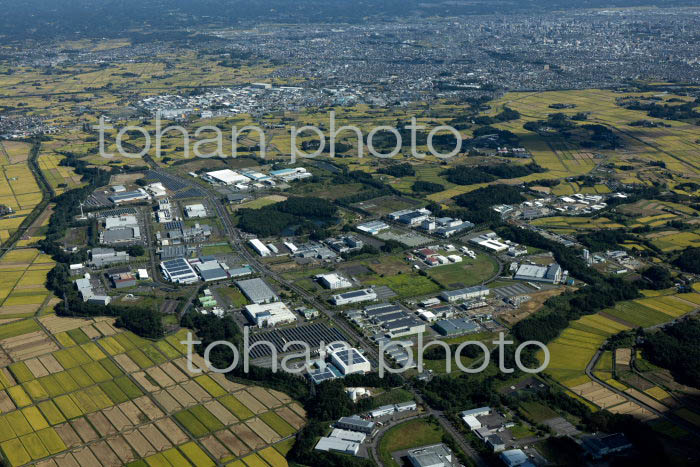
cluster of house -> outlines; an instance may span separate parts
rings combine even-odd
[[[276,186],[278,182],[282,182],[287,183],[312,177],[312,174],[302,167],[297,167],[270,171],[266,174],[250,169],[242,169],[238,171],[234,171],[230,169],[225,169],[208,172],[201,175],[202,179],[219,186],[226,186],[233,189],[243,191],[254,189],[259,189]],[[192,173],[190,175],[197,177],[197,174]]]
[[[443,248],[446,253],[445,255],[439,253],[439,246],[430,246],[414,250],[413,253],[426,265],[430,267],[462,262],[463,258],[459,255],[454,253],[458,251],[456,247],[452,245],[445,245]],[[465,247],[462,247],[459,251],[473,259],[476,259],[476,252]]]
[[[418,209],[410,209],[393,212],[387,215],[390,220],[401,223],[414,228],[418,228],[426,232],[447,238],[474,227],[473,223],[459,219],[448,217],[443,217],[437,218],[432,216],[430,210],[423,208]]]
[[[104,229],[100,233],[100,243],[113,245],[134,243],[141,240],[141,234],[138,220],[136,216],[131,214],[106,217],[104,220]]]

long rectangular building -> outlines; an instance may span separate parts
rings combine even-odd
[[[374,290],[370,288],[343,293],[335,295],[332,298],[333,303],[337,306],[341,306],[354,303],[358,303],[366,301],[372,301],[377,299],[377,296]]]
[[[244,295],[253,303],[258,304],[269,303],[278,300],[277,296],[271,288],[261,278],[254,278],[246,280],[237,281],[236,284]]]
[[[474,298],[480,298],[488,296],[490,294],[490,290],[486,286],[480,285],[481,286],[476,286],[459,289],[450,291],[446,291],[442,292],[441,297],[444,300],[448,302],[454,302]]]

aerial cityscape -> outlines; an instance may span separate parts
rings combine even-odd
[[[428,467],[700,465],[700,5],[690,0],[584,0],[575,4],[558,0],[419,2],[412,0],[257,0],[0,1],[4,17],[0,19],[0,466],[43,466]]]

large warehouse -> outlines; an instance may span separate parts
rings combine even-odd
[[[252,302],[256,304],[269,303],[279,300],[277,296],[271,288],[260,278],[254,278],[246,280],[237,281],[236,284],[244,295]]]
[[[372,301],[377,299],[377,296],[373,289],[369,288],[335,295],[332,298],[333,303],[337,306],[339,306],[367,301]]]
[[[217,183],[221,183],[227,185],[232,185],[238,183],[245,183],[250,182],[249,178],[243,175],[233,171],[229,169],[225,169],[221,170],[208,172],[201,178],[203,178],[211,182]]]
[[[282,324],[292,323],[296,321],[296,317],[292,311],[282,302],[274,302],[267,304],[254,304],[245,306],[245,314],[249,321],[259,327],[270,327]]]
[[[480,285],[481,286],[476,286],[459,289],[450,291],[446,291],[442,292],[441,297],[444,300],[448,302],[456,302],[462,300],[477,298],[481,298],[485,297],[489,295],[490,291],[486,286]]]
[[[562,277],[562,268],[557,263],[553,263],[547,266],[542,266],[525,264],[521,264],[514,276],[514,279],[536,282],[542,282],[555,284],[560,282]]]

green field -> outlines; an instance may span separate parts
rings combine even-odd
[[[392,459],[391,454],[396,451],[433,444],[440,443],[444,434],[443,429],[437,424],[433,424],[424,419],[419,419],[403,423],[389,429],[380,439],[378,449],[381,462],[386,466],[391,466],[398,467],[398,464]]]
[[[494,259],[490,256],[483,254],[479,254],[474,260],[464,257],[462,262],[433,267],[428,270],[429,276],[441,284],[446,288],[460,288],[480,284],[484,281],[493,277],[498,272],[498,267]]]

